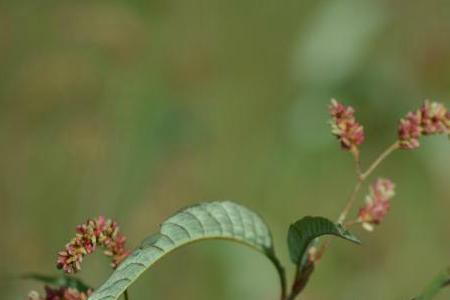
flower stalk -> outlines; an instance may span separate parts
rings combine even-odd
[[[381,153],[369,166],[366,170],[362,172],[360,157],[360,147],[365,139],[363,126],[356,120],[354,107],[345,106],[332,98],[329,108],[331,129],[332,134],[339,140],[342,149],[351,153],[355,161],[356,183],[336,222],[346,227],[357,224],[362,224],[365,229],[372,230],[374,225],[379,225],[390,208],[390,200],[394,194],[394,184],[389,180],[380,179],[375,182],[370,189],[370,193],[366,198],[366,205],[360,209],[357,219],[346,222],[347,217],[354,205],[362,187],[373,172],[394,152],[399,149],[414,149],[420,146],[419,138],[423,135],[450,134],[450,113],[441,103],[426,101],[421,108],[413,112],[408,113],[405,118],[401,119],[398,128],[398,140]],[[308,271],[297,269],[293,286],[287,300],[295,299],[303,288],[299,283],[307,282],[314,268],[310,267]],[[315,255],[311,257],[310,265],[314,266],[323,256],[332,241],[327,238],[317,250],[314,245],[309,250],[314,250]]]
[[[450,135],[450,112],[442,103],[426,101],[419,109],[409,112],[399,122],[396,141],[388,147],[364,170],[361,166],[361,147],[365,139],[364,127],[357,121],[354,107],[344,105],[333,99],[329,107],[331,132],[338,139],[341,149],[353,155],[356,177],[356,181],[350,194],[335,223],[321,217],[315,219],[324,219],[325,223],[315,223],[310,227],[290,227],[288,236],[291,258],[296,267],[294,280],[288,293],[285,269],[276,256],[272,248],[265,243],[261,246],[258,242],[260,235],[254,223],[253,242],[260,247],[273,263],[279,275],[281,288],[280,300],[293,300],[304,290],[317,264],[331,244],[331,239],[326,239],[320,245],[318,239],[322,235],[331,234],[358,243],[360,241],[345,229],[351,226],[361,224],[364,229],[371,231],[384,220],[390,209],[391,201],[395,194],[395,184],[389,179],[379,178],[370,185],[363,205],[353,219],[347,220],[357,200],[362,188],[378,167],[396,150],[411,150],[420,147],[420,138],[424,136],[442,134]],[[71,275],[80,271],[83,259],[101,247],[105,255],[111,258],[111,265],[114,270],[131,253],[125,247],[126,237],[120,233],[117,222],[100,216],[76,227],[76,234],[57,256],[57,268],[63,270],[65,274]],[[57,286],[45,286],[45,297],[34,291],[29,293],[28,300],[87,300],[97,296],[89,287],[74,286],[68,283],[47,283]],[[123,296],[125,300],[129,300],[127,285],[116,292],[113,299]],[[211,215],[212,220],[219,224],[219,229],[223,231],[223,225]],[[190,236],[190,230],[174,222]],[[201,218],[191,213],[204,229]],[[224,208],[232,228],[234,223]],[[152,245],[164,253],[169,250]],[[263,228],[270,236],[270,232],[262,221]],[[243,219],[241,214],[242,230],[246,229]],[[245,232],[242,238],[250,239]],[[206,209],[203,213],[211,213]],[[171,241],[175,244],[170,237],[166,236]],[[116,284],[116,279],[111,285]]]

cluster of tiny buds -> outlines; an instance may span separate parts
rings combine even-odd
[[[329,107],[329,111],[332,118],[330,122],[332,129],[332,133],[337,137],[340,142],[343,149],[354,153],[358,151],[358,146],[364,142],[364,131],[363,127],[360,123],[356,121],[355,115],[355,110],[350,106],[345,106],[334,99],[332,99]]]
[[[420,108],[414,111],[409,112],[405,117],[401,119],[398,128],[398,144],[401,149],[414,149],[420,146],[419,138],[423,135],[427,135],[446,134],[450,136],[450,112],[442,103],[426,100]],[[340,142],[343,149],[354,153],[358,153],[358,146],[364,142],[364,131],[363,127],[355,118],[355,109],[351,106],[346,106],[332,98],[329,108],[331,118],[332,134],[336,136]]]
[[[414,149],[420,146],[419,138],[423,135],[429,135],[446,134],[450,136],[450,111],[441,103],[426,100],[420,108],[414,111],[409,112],[405,117],[400,120],[398,128],[398,138],[395,144],[382,154],[365,173],[360,174],[359,180],[364,180],[383,159],[395,149]],[[363,127],[355,118],[355,111],[353,107],[344,105],[332,98],[329,108],[331,119],[332,134],[338,138],[343,149],[352,153],[355,157],[359,165],[359,147],[364,141],[364,131]],[[362,223],[364,228],[368,230],[373,230],[374,226],[380,224],[388,212],[390,207],[390,200],[395,194],[395,186],[389,179],[378,179],[370,188],[369,194],[366,198],[366,202],[364,207],[360,209],[357,220],[351,222]]]
[[[81,264],[84,256],[91,254],[96,250],[98,246],[101,246],[105,249],[104,254],[112,258],[112,267],[115,268],[129,255],[129,251],[125,247],[126,237],[119,233],[119,225],[114,221],[101,216],[96,219],[91,219],[76,228],[76,236],[66,245],[64,250],[58,253],[57,263],[57,267],[64,270],[65,273],[72,274],[81,270]]]
[[[408,113],[405,118],[401,119],[398,130],[399,142],[400,148],[405,149],[414,149],[420,146],[419,138],[424,135],[446,134],[450,135],[450,112],[443,104],[426,100],[422,107],[414,111]]]
[[[28,295],[28,300],[87,300],[90,295],[91,295],[93,291],[89,290],[86,292],[81,292],[73,288],[65,287],[61,287],[54,289],[46,285],[45,290],[46,294],[43,298],[37,291],[31,291]]]
[[[380,224],[387,214],[390,208],[390,200],[394,197],[395,193],[395,184],[391,180],[387,179],[380,178],[375,181],[369,189],[369,193],[366,197],[365,201],[365,205],[359,210],[358,217],[358,222],[361,223],[366,230],[371,231],[373,230],[374,226]]]

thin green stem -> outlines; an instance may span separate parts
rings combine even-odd
[[[285,270],[281,263],[275,255],[270,255],[269,257],[270,259],[273,263],[276,269],[279,276],[280,284],[281,288],[281,292],[280,299],[282,300],[286,300],[287,287],[287,283]]]
[[[125,300],[129,300],[129,297],[128,290],[125,290],[124,293],[124,298]]]

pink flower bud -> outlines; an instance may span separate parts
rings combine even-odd
[[[422,133],[421,120],[421,113],[419,110],[415,112],[409,112],[405,118],[401,119],[398,131],[400,144],[400,147],[404,149],[414,149],[419,147],[420,145],[419,139]]]
[[[393,182],[388,179],[379,179],[369,188],[369,193],[366,197],[366,202],[365,206],[360,209],[358,216],[358,221],[362,223],[364,228],[370,231],[373,230],[373,225],[377,225],[380,224],[388,212],[390,208],[390,202],[391,198],[395,195],[395,186]]]
[[[436,134],[448,133],[450,129],[449,123],[450,125],[449,113],[444,105],[440,103],[436,102],[429,102],[427,99],[421,108],[423,133],[427,135]]]
[[[330,122],[332,129],[332,134],[336,136],[340,142],[343,149],[349,151],[357,151],[357,147],[364,142],[364,132],[363,127],[356,120],[354,116],[355,110],[350,106],[345,106],[334,99],[332,99],[329,108],[330,115],[332,118]]]
[[[398,131],[398,136],[400,148],[405,149],[414,149],[420,146],[419,138],[423,135],[446,134],[450,134],[450,113],[443,104],[426,100],[420,109],[416,111],[408,113],[406,117],[400,120]]]

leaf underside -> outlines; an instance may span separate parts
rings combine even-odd
[[[151,236],[142,242],[141,246],[132,253],[113,273],[107,281],[90,296],[88,300],[111,300],[118,299],[123,292],[146,270],[169,253],[178,248],[193,242],[209,239],[224,239],[242,243],[266,255],[270,260],[275,261],[271,235],[267,226],[257,214],[242,206],[229,201],[204,203],[189,207],[177,213],[162,223],[159,233]]]
[[[313,240],[323,235],[333,235],[355,243],[360,243],[359,239],[341,226],[340,224],[336,224],[325,218],[321,217],[304,217],[290,226],[288,234],[288,244],[290,256],[293,263],[299,266],[303,263],[309,246]]]

